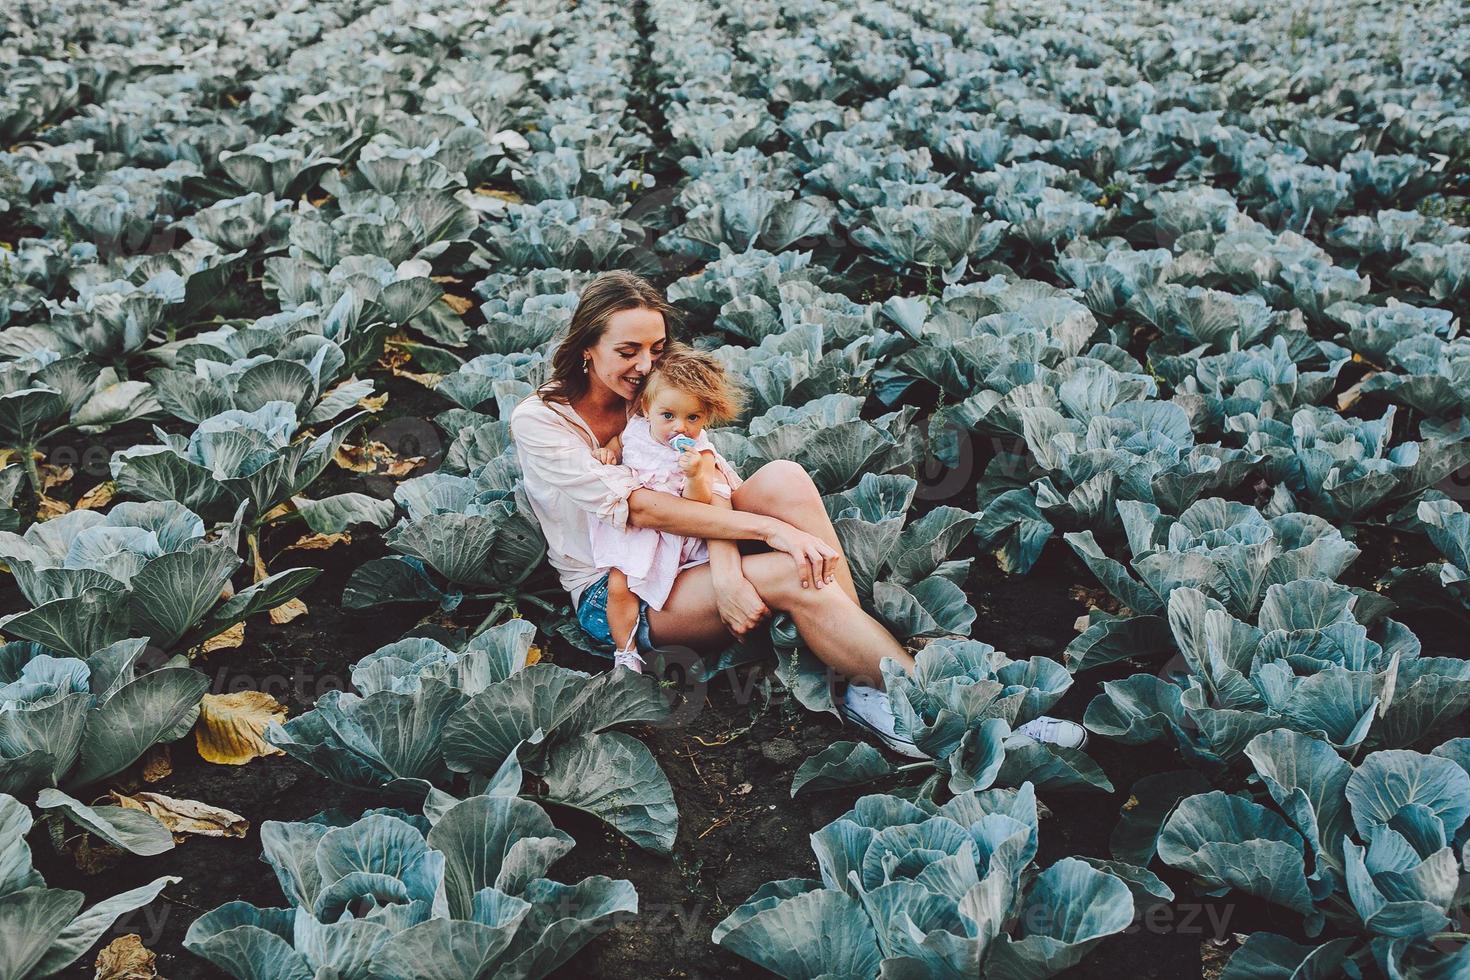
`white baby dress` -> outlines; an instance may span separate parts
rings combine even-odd
[[[709,561],[705,540],[664,531],[627,525],[621,531],[599,518],[589,523],[593,560],[598,568],[618,568],[627,576],[630,590],[654,609],[662,609],[679,570]],[[628,420],[622,433],[622,464],[633,469],[645,487],[682,496],[686,478],[678,466],[679,452],[654,440],[647,417],[636,415]],[[695,450],[713,452],[716,469],[713,492],[727,499],[741,480],[710,442],[706,433],[702,431],[695,441]]]

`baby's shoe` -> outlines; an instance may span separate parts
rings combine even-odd
[[[614,668],[624,667],[635,673],[642,673],[644,664],[637,648],[617,649],[613,655],[614,663]]]

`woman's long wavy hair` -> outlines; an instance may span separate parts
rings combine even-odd
[[[633,309],[648,309],[663,314],[667,340],[672,342],[672,331],[678,316],[677,308],[671,305],[658,289],[641,276],[625,270],[613,270],[601,273],[583,288],[566,334],[551,358],[551,376],[538,392],[545,400],[567,403],[582,397],[589,389],[589,379],[583,364],[583,352],[600,342],[606,330],[609,317],[616,312]]]

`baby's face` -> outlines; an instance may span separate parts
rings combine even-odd
[[[647,415],[652,435],[661,444],[667,445],[674,436],[681,434],[696,439],[701,432],[705,419],[704,405],[690,393],[674,387],[655,383],[647,407]]]

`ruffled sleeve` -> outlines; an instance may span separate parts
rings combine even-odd
[[[512,436],[528,494],[544,499],[553,493],[573,503],[576,507],[605,521],[616,529],[625,528],[628,516],[628,497],[632,491],[643,486],[643,482],[629,466],[601,464],[593,455],[589,440],[570,423],[539,399],[529,398],[517,406],[511,417]]]

